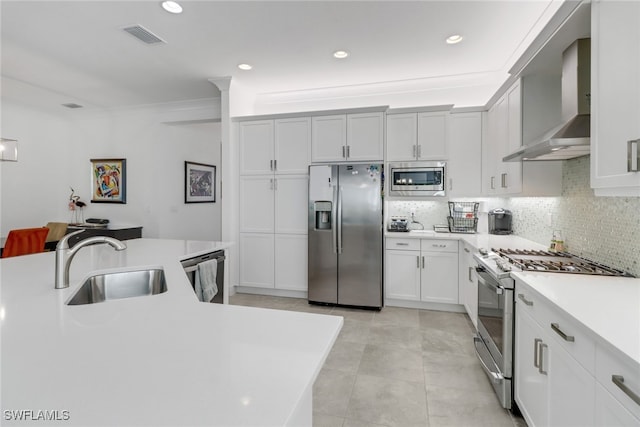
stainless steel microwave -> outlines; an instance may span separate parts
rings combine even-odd
[[[390,163],[388,168],[390,181],[389,188],[389,196],[445,196],[445,174],[446,162],[432,161],[434,162],[420,162]]]

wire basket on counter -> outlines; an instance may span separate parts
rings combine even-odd
[[[447,217],[450,233],[476,233],[478,220],[477,214],[479,206],[479,202],[452,202],[448,202],[450,215]]]

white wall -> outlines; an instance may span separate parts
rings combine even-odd
[[[144,237],[220,240],[221,230],[221,201],[218,196],[215,203],[184,204],[184,160],[215,165],[220,168],[220,123],[215,121],[219,116],[219,100],[198,101],[191,107],[184,104],[147,106],[107,112],[65,111],[59,114],[45,111],[2,98],[2,134],[19,140],[19,161],[15,163],[4,162],[1,169],[1,234],[5,237],[10,229],[44,225],[49,221],[71,221],[67,206],[71,185],[88,205],[85,209],[84,217],[108,218],[113,224],[142,225]],[[90,203],[90,158],[127,158],[127,204]],[[216,195],[220,194],[219,169],[216,174]]]

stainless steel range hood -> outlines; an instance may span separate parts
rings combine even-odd
[[[590,39],[578,39],[563,52],[562,89],[562,115],[563,123],[547,132],[535,140],[503,158],[503,161],[542,160],[565,160],[590,154]]]

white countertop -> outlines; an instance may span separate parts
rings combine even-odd
[[[390,238],[432,239],[459,240],[464,241],[476,248],[484,248],[488,249],[495,248],[514,249],[512,248],[545,249],[545,246],[531,241],[515,235],[497,235],[485,233],[476,233],[472,234],[462,233],[438,233],[431,230],[422,231],[420,230],[413,230],[408,232],[385,232],[385,237]]]
[[[600,340],[620,352],[640,366],[640,279],[636,278],[596,276],[571,274],[524,272],[511,272],[513,277],[526,283],[557,307],[564,311],[591,331]]]
[[[226,243],[148,239],[127,240],[128,250],[117,252],[105,244],[81,248],[70,266],[70,289],[54,290],[54,252],[0,260],[1,379],[3,426],[12,424],[4,416],[4,410],[68,411],[70,425],[286,425],[300,406],[302,396],[309,391],[342,326],[340,317],[198,302],[178,260],[229,247]],[[151,296],[114,300],[96,304],[69,306],[64,304],[88,274],[95,270],[143,267],[164,267],[168,292]]]

